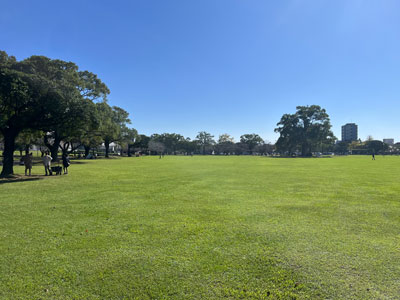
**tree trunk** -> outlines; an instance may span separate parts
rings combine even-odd
[[[105,143],[105,157],[108,158],[109,158],[109,147],[110,143],[109,141],[105,141],[104,145]]]
[[[1,172],[0,177],[6,177],[14,174],[13,171],[13,167],[14,161],[13,156],[15,148],[15,140],[18,134],[18,132],[14,130],[6,130],[3,132],[4,140],[3,162],[3,167]]]
[[[310,153],[310,148],[308,144],[302,144],[302,156],[304,157],[308,157],[312,156],[311,151]]]
[[[70,143],[68,142],[64,142],[62,146],[60,144],[60,147],[62,151],[62,155],[64,155],[68,154],[68,150]]]
[[[50,150],[53,161],[56,161],[58,157],[58,152],[61,140],[61,139],[56,133],[55,135],[53,144],[50,144],[46,135],[44,138],[44,142],[48,149]]]
[[[25,145],[25,154],[28,155],[30,150],[30,145],[26,144],[28,145]]]
[[[88,146],[84,145],[85,153],[85,158],[89,155],[91,148],[92,147]]]

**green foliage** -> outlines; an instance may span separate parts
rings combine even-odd
[[[334,148],[334,152],[337,154],[343,155],[348,154],[348,153],[351,148],[350,143],[345,141],[340,141],[340,142],[336,144]]]
[[[16,150],[28,152],[30,147],[35,144],[40,146],[40,140],[43,136],[43,132],[36,130],[28,129],[24,129],[26,130],[21,131],[16,140],[16,147],[15,145]]]
[[[226,133],[219,136],[218,143],[215,147],[217,153],[220,154],[220,153],[225,154],[234,153],[236,148],[235,146],[234,139],[233,137]]]
[[[240,142],[247,145],[249,149],[250,153],[252,153],[255,147],[264,143],[263,139],[257,134],[253,134],[255,133],[251,134],[245,134],[240,137]]]
[[[147,135],[140,134],[133,145],[131,146],[137,151],[147,151],[148,147],[148,144],[150,140],[150,137],[146,136]]]
[[[55,60],[42,56],[32,56],[19,62],[4,52],[0,52],[0,131],[4,137],[5,146],[2,176],[13,174],[13,154],[15,147],[15,140],[22,130],[31,129],[45,132],[45,143],[52,152],[53,157],[56,158],[61,140],[72,143],[73,139],[77,142],[82,135],[93,127],[95,107],[93,101],[100,99],[105,100],[109,91],[105,84],[100,81],[95,74],[85,71],[78,71],[78,67],[73,63],[55,59]]]
[[[331,126],[329,117],[325,110],[316,104],[311,106],[296,106],[297,110],[295,114],[284,114],[282,117],[275,130],[280,136],[276,144],[278,151],[291,154],[297,150],[301,151],[302,156],[311,156],[311,152],[317,150],[318,146],[325,144],[333,144],[335,138],[331,130]]]
[[[208,153],[212,151],[212,145],[215,145],[214,136],[209,133],[208,133],[204,131],[200,131],[196,137],[196,141],[199,146],[200,146],[202,150],[202,154],[206,154],[207,151]]]
[[[377,154],[387,150],[388,149],[388,145],[378,140],[368,140],[365,144],[366,148],[369,152],[371,154]]]
[[[221,135],[220,135],[218,140],[218,144],[232,143],[233,145],[234,141],[234,138],[230,135],[226,133]]]
[[[109,155],[109,147],[110,143],[115,142],[119,142],[124,140],[124,136],[126,125],[131,123],[128,112],[121,108],[116,106],[110,106],[105,102],[101,102],[96,104],[99,117],[101,121],[98,132],[100,136],[104,142],[106,150],[105,156],[108,157]]]
[[[164,151],[166,151],[169,155],[170,153],[175,154],[177,150],[182,150],[184,149],[186,145],[185,144],[186,140],[182,135],[174,133],[168,134],[170,133],[164,133],[162,134],[154,134],[151,136],[151,140],[160,143],[165,147]]]

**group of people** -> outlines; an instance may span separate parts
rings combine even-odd
[[[31,175],[31,170],[33,166],[33,154],[31,153],[27,153],[21,160],[23,163],[25,167],[25,176],[28,176],[28,172],[30,177]],[[45,176],[52,175],[51,163],[53,159],[50,155],[50,153],[49,152],[45,152],[44,156],[42,158],[45,170]],[[68,154],[63,154],[62,157],[62,161],[64,174],[68,174],[68,168],[70,165],[70,160]]]

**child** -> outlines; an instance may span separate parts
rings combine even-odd
[[[31,171],[33,163],[33,155],[31,152],[30,154],[26,154],[23,158],[23,160],[25,167],[25,176],[27,176],[27,172],[29,169],[29,176],[31,176]]]
[[[70,164],[70,160],[69,159],[68,154],[63,154],[62,159],[63,164],[64,174],[68,174],[68,168]]]

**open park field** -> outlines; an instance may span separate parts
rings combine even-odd
[[[259,157],[167,156],[162,159],[151,157],[74,161],[67,176],[41,177],[45,169],[40,165],[34,166],[32,181],[0,181],[0,299],[400,299],[400,157],[379,157],[373,162],[369,156],[310,159],[292,159]],[[23,167],[17,166],[15,172],[23,175]]]

